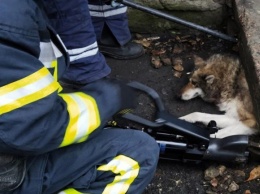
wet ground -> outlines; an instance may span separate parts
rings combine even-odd
[[[215,53],[229,53],[236,54],[237,48],[235,44],[203,34],[189,33],[186,32],[182,33],[171,33],[159,35],[144,35],[138,36],[138,40],[144,40],[143,37],[161,37],[149,43],[146,48],[146,54],[138,59],[130,60],[115,60],[107,57],[107,63],[112,67],[112,72],[111,76],[121,79],[140,82],[154,89],[161,97],[167,110],[173,115],[178,117],[196,111],[211,113],[217,113],[218,111],[215,106],[202,101],[201,99],[195,99],[190,101],[184,102],[177,97],[182,86],[188,82],[188,72],[192,71],[193,67],[193,61],[192,56],[195,54],[205,58]],[[204,174],[205,170],[213,164],[217,165],[221,164],[213,161],[204,161],[199,164],[160,160],[158,166],[154,179],[148,186],[144,194],[176,194],[180,193],[187,194],[205,194],[209,187],[206,183],[205,185]],[[163,65],[156,68],[152,65],[151,58],[163,55],[164,58],[179,58],[183,61],[182,65],[184,68],[177,77],[174,73],[172,65]],[[135,112],[145,118],[151,119],[154,112],[154,105],[146,96],[140,95],[139,102]],[[242,181],[238,183],[239,189],[232,193],[237,194],[245,194],[247,189],[253,194],[260,194],[260,179],[256,179],[248,182]],[[251,170],[260,164],[254,161],[250,161],[245,165],[229,163],[224,165],[230,170],[239,170],[245,172],[245,179],[247,179]],[[231,193],[226,191],[220,191],[214,193]]]

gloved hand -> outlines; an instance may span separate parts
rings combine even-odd
[[[112,1],[113,0],[102,0],[103,3],[107,5],[111,5]]]
[[[80,91],[82,91],[91,96],[96,100],[100,112],[101,118],[110,118],[114,115],[118,113],[122,114],[128,112],[123,110],[130,110],[135,108],[137,104],[137,99],[138,93],[136,90],[129,86],[123,81],[111,78],[104,78],[93,82],[92,82],[81,88],[80,87]]]

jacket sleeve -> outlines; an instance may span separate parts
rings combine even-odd
[[[37,7],[28,0],[5,0],[0,5],[0,10],[7,10],[0,12],[0,100],[0,152],[7,153],[14,153],[24,155],[34,155],[43,153],[73,144],[88,140],[94,132],[102,128],[107,119],[120,110],[122,106],[121,99],[124,95],[121,85],[110,81],[102,80],[93,83],[83,87],[81,91],[73,93],[59,93],[60,84],[53,77],[48,69],[38,60],[40,53],[40,42],[38,30],[38,14]]]

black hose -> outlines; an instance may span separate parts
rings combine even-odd
[[[225,40],[227,40],[232,42],[236,42],[239,41],[235,38],[227,35],[220,32],[216,31],[210,29],[193,23],[176,17],[171,15],[166,14],[160,11],[150,8],[134,3],[127,0],[116,0],[116,2],[121,3],[125,5],[133,8],[139,10],[149,13],[156,16],[161,17],[170,21],[176,22],[176,23],[196,29],[207,33]]]

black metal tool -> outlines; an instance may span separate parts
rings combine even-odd
[[[130,82],[128,85],[138,91],[140,91],[146,94],[154,101],[157,110],[154,121],[151,121],[137,115],[130,113],[119,115],[119,117],[127,120],[127,121],[135,123],[142,127],[137,130],[142,130],[155,138],[160,148],[160,158],[169,160],[200,162],[204,160],[210,160],[228,162],[236,162],[243,163],[249,160],[249,148],[252,143],[249,144],[249,137],[245,135],[239,135],[227,137],[222,139],[210,138],[210,134],[214,133],[218,130],[214,121],[207,126],[203,127],[181,120],[167,112],[161,99],[155,90],[138,82]]]
[[[237,42],[238,41],[237,38],[232,37],[222,33],[218,31],[213,30],[199,25],[193,23],[168,14],[162,12],[155,9],[150,8],[127,0],[115,0],[114,2],[123,4],[129,7],[131,7],[138,10],[143,11],[150,14],[160,17],[173,22],[189,27],[193,28],[200,31],[205,32],[212,35],[220,38],[226,40],[233,42]]]

